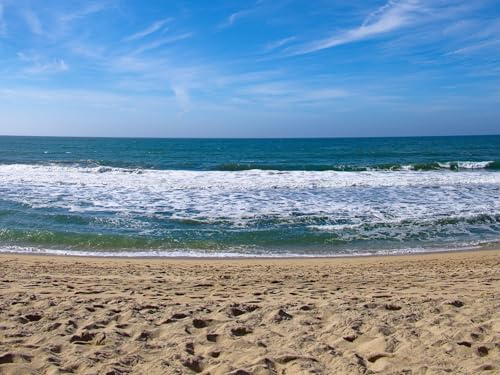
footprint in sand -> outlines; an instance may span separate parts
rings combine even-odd
[[[196,373],[201,373],[203,370],[203,360],[204,358],[200,356],[192,358],[190,358],[186,359],[182,361],[183,366],[187,367],[188,368]]]
[[[32,358],[32,356],[24,354],[8,352],[1,355],[0,356],[0,364],[20,363],[24,363],[31,362]]]
[[[235,317],[248,313],[252,312],[258,309],[260,307],[256,305],[235,304],[229,307],[228,312],[227,314],[231,317]]]
[[[218,334],[210,333],[206,336],[207,341],[216,343],[219,335]]]
[[[29,314],[19,317],[18,320],[19,322],[24,324],[32,322],[36,322],[42,319],[42,315],[37,313],[33,313],[35,314]]]
[[[231,331],[231,335],[239,337],[244,336],[253,332],[252,330],[246,327],[238,327],[236,328],[232,328]]]

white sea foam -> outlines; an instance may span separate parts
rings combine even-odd
[[[466,244],[458,244],[453,247],[437,247],[431,248],[413,247],[379,250],[381,249],[366,249],[362,250],[356,249],[346,250],[334,253],[328,252],[285,252],[281,251],[277,252],[272,249],[268,249],[264,251],[253,251],[245,252],[231,251],[189,250],[183,249],[164,251],[156,251],[152,250],[142,251],[87,251],[54,249],[50,249],[34,247],[12,246],[4,246],[0,248],[0,253],[23,254],[50,255],[62,256],[91,257],[110,257],[133,258],[241,258],[319,258],[317,257],[329,258],[371,256],[392,255],[406,255],[424,253],[476,250],[482,248],[481,244],[476,245]]]
[[[494,162],[492,161],[456,161],[458,162],[454,162],[438,163],[438,164],[441,168],[445,168],[449,169],[453,167],[455,164],[458,169],[483,169],[487,167]]]
[[[92,168],[32,165],[0,165],[0,198],[24,204],[34,208],[56,208],[74,212],[109,212],[131,217],[139,215],[168,220],[198,220],[202,222],[222,222],[235,226],[249,225],[262,218],[277,219],[286,224],[300,221],[324,230],[336,229],[340,231],[349,227],[372,222],[386,223],[474,215],[487,214],[500,214],[500,173],[481,171],[458,173],[451,171],[378,171],[353,172],[317,171],[272,171],[254,170],[234,172],[212,171],[132,170],[103,167]],[[317,227],[319,220],[325,228]]]

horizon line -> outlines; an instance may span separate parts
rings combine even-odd
[[[490,134],[458,134],[436,135],[397,135],[375,136],[318,136],[288,137],[284,136],[270,137],[174,137],[122,136],[87,136],[77,135],[73,136],[61,135],[27,135],[5,134],[0,134],[0,137],[35,138],[65,138],[88,139],[130,139],[175,140],[279,140],[290,139],[288,140],[299,139],[366,139],[389,138],[435,138],[458,137],[477,137],[500,136],[500,133],[492,133]]]

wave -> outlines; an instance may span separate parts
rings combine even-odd
[[[445,170],[450,170],[454,171],[479,169],[500,170],[500,161],[448,161],[446,162],[425,162],[405,164],[396,163],[392,164],[356,165],[338,165],[324,164],[320,165],[314,164],[275,164],[253,163],[225,163],[214,166],[210,170],[219,171],[235,171],[258,170],[296,171],[300,170],[309,171],[328,171],[351,172],[374,171],[422,171]]]
[[[500,214],[496,214],[465,214],[461,216],[442,218],[429,218],[392,220],[354,224],[338,224],[316,225],[309,226],[310,229],[324,233],[328,233],[336,240],[348,242],[363,241],[367,242],[380,241],[389,242],[393,241],[408,242],[444,242],[455,241],[459,238],[466,239],[479,235],[483,240],[487,238],[494,240],[500,237]]]
[[[112,251],[116,249],[159,251],[173,251],[180,248],[217,252],[251,252],[258,248],[308,249],[312,247],[324,249],[326,253],[358,246],[386,248],[388,243],[402,247],[421,242],[427,244],[482,240],[494,241],[500,238],[500,174],[483,169],[470,173],[401,170],[397,171],[363,171],[348,173],[336,171],[287,171],[265,170],[228,171],[140,170],[96,166],[88,167],[13,164],[0,167],[0,247],[9,245],[80,250]]]
[[[434,229],[435,226],[441,226],[463,224],[473,225],[480,224],[500,224],[500,214],[490,214],[482,213],[480,214],[441,218],[421,219],[417,221],[409,219],[405,219],[398,221],[392,220],[392,221],[373,223],[345,224],[343,223],[339,224],[311,225],[310,227],[316,230],[334,232],[343,232],[351,230],[370,230],[374,228],[389,227],[423,227],[427,226]]]
[[[196,191],[204,194],[227,193],[238,191],[247,192],[270,190],[287,191],[301,189],[324,189],[358,187],[434,187],[459,185],[463,186],[470,185],[500,184],[500,175],[496,173],[489,173],[484,169],[472,174],[438,173],[431,171],[400,170],[396,171],[375,170],[346,173],[335,171],[308,171],[246,170],[236,172],[220,171],[152,170],[114,168],[101,166],[97,167],[76,167],[72,166],[11,164],[0,166],[0,186],[5,196],[44,196],[52,201],[51,194],[57,194],[62,198],[76,200],[80,197],[89,199],[94,204],[99,199],[91,199],[100,195],[108,201],[114,197],[130,198],[126,202],[136,202],[152,198],[161,198],[166,194],[180,194],[186,190]]]
[[[351,164],[340,164],[324,163],[320,164],[315,161],[274,163],[256,162],[232,162],[215,164],[186,162],[156,163],[130,162],[107,160],[92,160],[63,160],[28,162],[4,162],[0,161],[0,165],[14,165],[18,164],[42,166],[56,166],[94,169],[100,173],[119,171],[127,173],[141,173],[146,170],[201,171],[218,171],[233,172],[254,170],[273,171],[326,171],[349,172],[378,171],[432,171],[449,170],[454,171],[483,170],[489,170],[493,171],[500,170],[500,160],[476,161],[443,161],[400,163]]]
[[[220,228],[205,229],[201,234],[197,227],[185,228],[165,228],[161,231],[140,234],[136,232],[109,233],[95,232],[60,231],[47,229],[41,230],[4,228],[0,230],[0,245],[19,245],[50,249],[65,248],[69,250],[106,251],[156,251],[197,250],[205,252],[224,251],[250,253],[261,252],[267,249],[300,249],[321,249],[325,252],[336,252],[344,250],[350,244],[355,244],[359,247],[383,248],[402,242],[408,243],[417,242],[430,244],[437,243],[446,243],[448,238],[459,239],[469,243],[474,233],[480,233],[483,240],[495,240],[500,234],[500,214],[480,214],[458,217],[410,220],[410,219],[380,221],[373,223],[367,222],[356,224],[340,224],[328,223],[309,225],[290,224],[288,219],[269,225],[259,226],[257,222],[253,227],[238,231]],[[363,242],[367,246],[360,246]]]
[[[174,239],[165,237],[159,238],[144,236],[120,234],[86,233],[54,231],[46,230],[29,230],[9,229],[5,228],[0,230],[0,244],[23,244],[48,248],[61,247],[68,249],[82,249],[98,251],[103,251],[117,249],[165,250],[182,248],[189,249],[202,249],[207,251],[212,250],[222,249],[223,246],[212,241],[199,241],[186,239],[182,244]]]

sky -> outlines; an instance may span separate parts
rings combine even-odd
[[[153,137],[317,137],[500,134],[500,4],[498,0],[451,1],[437,0],[366,1],[330,0],[209,0],[145,1],[123,0],[75,1],[51,0],[0,0],[0,135],[31,135]]]

